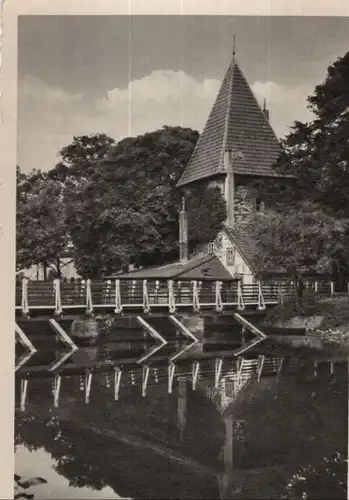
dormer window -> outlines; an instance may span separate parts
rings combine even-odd
[[[264,206],[264,201],[259,197],[257,197],[256,200],[255,206],[256,210],[256,213],[261,214],[265,213],[264,212],[265,204]]]

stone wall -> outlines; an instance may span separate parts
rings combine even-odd
[[[256,200],[257,194],[254,189],[247,185],[237,185],[235,188],[235,201],[234,199],[235,220],[236,224],[243,224],[249,221],[251,217],[255,214],[256,206]]]

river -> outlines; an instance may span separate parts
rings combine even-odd
[[[301,466],[321,464],[323,458],[338,452],[347,455],[348,403],[348,363],[345,355],[323,352],[320,357],[310,349],[294,349],[265,344],[263,350],[252,350],[244,359],[244,365],[237,363],[228,339],[222,335],[217,341],[207,340],[180,356],[174,365],[162,356],[150,358],[148,368],[125,362],[131,357],[149,352],[149,345],[137,343],[110,342],[98,347],[85,347],[78,350],[60,367],[59,392],[48,367],[65,352],[62,348],[49,346],[33,357],[26,372],[22,367],[16,381],[15,452],[15,473],[24,477],[43,477],[45,483],[27,489],[37,499],[102,498],[157,498],[161,499],[208,498],[280,498],[293,473]],[[177,343],[167,345],[166,357],[184,347]],[[121,372],[114,369],[116,360],[125,359]],[[23,402],[23,380],[27,380],[26,393]],[[30,374],[31,367],[47,367]],[[115,390],[118,373],[120,386]],[[347,498],[344,491],[338,498]]]

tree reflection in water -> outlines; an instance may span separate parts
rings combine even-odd
[[[319,463],[322,457],[337,452],[347,453],[347,366],[333,375],[326,370],[314,376],[311,369],[302,367],[294,373],[284,375],[280,380],[270,379],[253,382],[243,395],[222,414],[198,386],[196,393],[184,388],[183,380],[170,396],[165,383],[150,387],[147,396],[142,399],[139,386],[127,387],[118,402],[113,401],[113,388],[105,386],[105,377],[94,377],[90,405],[84,405],[78,378],[63,380],[60,408],[51,410],[52,398],[50,391],[40,390],[38,385],[33,397],[37,407],[16,415],[16,444],[22,443],[30,449],[44,448],[57,462],[56,471],[67,478],[72,486],[87,486],[96,490],[109,486],[124,497],[143,498],[215,498],[219,496],[218,483],[232,486],[241,475],[240,469],[268,468],[283,465],[288,466],[284,476],[280,475],[273,489],[280,493],[288,478],[298,467],[310,463]],[[252,487],[244,475],[242,498],[252,498]],[[233,433],[227,424],[226,415],[231,414],[234,421]],[[234,445],[229,447],[229,433],[234,437]],[[230,496],[226,490],[224,496]]]

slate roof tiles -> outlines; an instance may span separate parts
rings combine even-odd
[[[237,63],[233,60],[225,75],[217,97],[195,149],[178,183],[178,187],[184,186],[193,182],[220,174],[225,174],[224,159],[224,153],[228,150],[234,150],[243,153],[234,160],[233,169],[236,174],[254,176],[280,177],[273,167],[281,152],[281,146],[265,114],[260,107]]]

